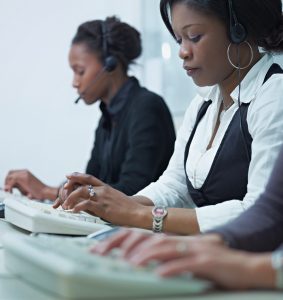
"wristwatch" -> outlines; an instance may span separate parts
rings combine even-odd
[[[152,227],[152,231],[158,233],[162,232],[163,222],[164,218],[167,216],[168,212],[165,206],[155,206],[152,210],[153,222]]]
[[[276,288],[281,289],[283,289],[283,249],[279,249],[281,250],[273,251],[271,261],[273,269],[276,271]]]

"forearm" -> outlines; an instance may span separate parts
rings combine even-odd
[[[200,232],[196,216],[195,210],[191,209],[175,208],[169,208],[167,216],[163,219],[163,227],[162,231],[164,232],[185,235],[197,234]],[[147,206],[143,205],[138,209],[136,213],[133,212],[129,218],[129,222],[130,226],[142,228],[151,230],[152,228],[153,219],[151,211],[152,211],[152,206],[147,205]],[[141,198],[140,201],[146,202],[147,198]]]
[[[148,198],[143,196],[131,196],[133,197],[129,197],[133,200],[139,203],[140,204],[147,206],[154,206],[154,204],[151,199]]]
[[[54,201],[56,200],[58,193],[58,188],[60,187],[53,187],[47,186],[43,189],[42,193],[43,192],[44,199],[48,199]]]

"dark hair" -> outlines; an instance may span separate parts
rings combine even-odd
[[[140,33],[134,28],[126,23],[122,22],[117,17],[113,16],[114,17],[108,17],[104,20],[96,20],[85,22],[79,26],[77,32],[72,41],[72,44],[85,44],[89,51],[99,55],[102,62],[105,58],[105,56],[115,56],[121,64],[126,73],[130,64],[134,63],[134,59],[138,58],[142,51]],[[107,45],[107,53],[104,53],[105,49],[105,42]],[[103,28],[107,30],[103,35]]]
[[[267,52],[283,52],[283,26],[282,5],[281,0],[233,0],[233,8],[239,22],[243,25],[247,32],[249,38],[253,40],[258,46],[263,48]],[[171,19],[169,10],[172,10],[172,6],[177,3],[184,4],[193,9],[205,14],[214,16],[221,20],[226,25],[228,36],[229,36],[230,21],[228,2],[227,0],[160,0],[160,10],[162,18],[167,28],[173,37],[175,37],[171,24]]]

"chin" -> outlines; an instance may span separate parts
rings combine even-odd
[[[97,99],[87,99],[85,98],[83,99],[85,104],[87,105],[91,105],[97,102],[99,100]]]
[[[193,78],[193,82],[199,87],[213,86],[213,85],[217,84],[217,82],[209,80],[202,79],[198,78]]]

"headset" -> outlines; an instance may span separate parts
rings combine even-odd
[[[229,17],[230,29],[229,33],[231,42],[237,44],[239,44],[245,41],[247,37],[247,32],[244,26],[240,23],[239,23],[235,12],[233,8],[233,5],[232,0],[228,0],[229,10]]]
[[[246,40],[247,36],[247,32],[246,28],[242,24],[238,22],[238,19],[236,14],[233,8],[233,5],[232,0],[228,0],[229,12],[229,37],[231,42],[238,45],[242,43]],[[240,68],[238,68],[238,99],[238,103],[240,118],[240,130],[244,141],[245,149],[246,154],[248,159],[251,159],[247,144],[246,145],[246,140],[245,135],[243,131],[242,117],[241,106],[240,97],[241,99],[241,89]],[[238,65],[240,65],[240,56],[239,51],[237,51],[238,55]]]
[[[104,64],[104,68],[107,72],[111,72],[116,69],[117,65],[118,65],[118,61],[116,57],[112,55],[109,55],[108,51],[108,47],[107,38],[108,32],[107,25],[105,21],[101,21],[102,42],[102,47]]]

